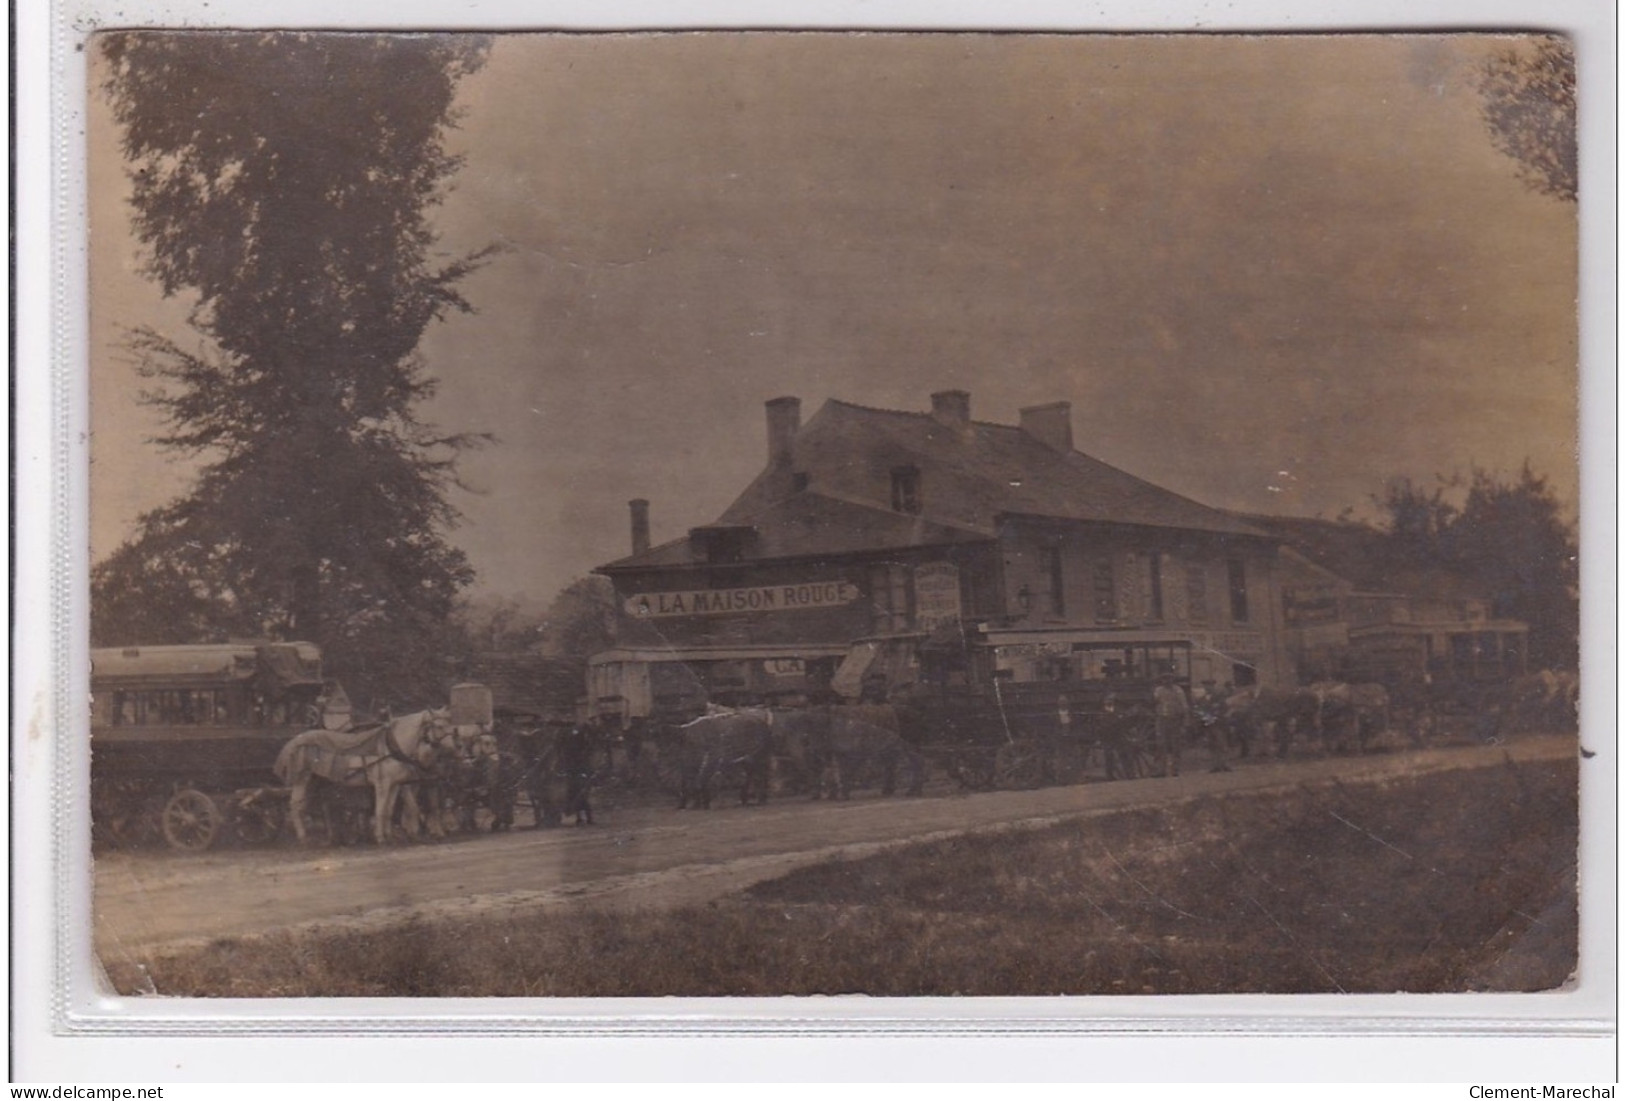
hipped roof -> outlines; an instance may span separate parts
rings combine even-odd
[[[755,513],[739,514],[732,507],[718,525],[750,528],[756,534],[748,549],[748,559],[816,557],[986,541],[993,533],[937,523],[922,516],[905,514],[808,490],[768,503]],[[639,568],[687,566],[701,561],[686,535],[599,568],[606,571]]]
[[[1059,451],[1019,427],[975,421],[954,427],[930,413],[877,409],[830,398],[799,430],[791,443],[789,470],[809,474],[809,490],[790,494],[785,467],[765,469],[715,523],[719,526],[751,526],[758,532],[749,559],[865,551],[993,538],[1001,516],[1015,515],[1255,538],[1266,534],[1240,518],[1142,480],[1079,451]],[[916,516],[891,511],[888,500],[874,500],[898,466],[912,465],[920,471],[921,513]],[[698,561],[685,537],[606,565],[605,570],[686,565]]]

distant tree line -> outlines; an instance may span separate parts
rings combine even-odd
[[[1385,537],[1372,544],[1380,566],[1398,571],[1441,568],[1460,578],[1470,589],[1491,602],[1493,615],[1528,622],[1530,666],[1578,668],[1579,575],[1577,537],[1546,477],[1537,474],[1526,462],[1516,477],[1508,478],[1474,467],[1467,477],[1440,477],[1430,490],[1405,477],[1392,481],[1376,501],[1381,515],[1377,527]]]

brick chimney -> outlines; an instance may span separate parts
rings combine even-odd
[[[1057,401],[1020,409],[1020,429],[1057,451],[1067,454],[1074,449],[1069,401]]]
[[[963,431],[969,428],[970,420],[970,394],[963,390],[945,390],[931,394],[932,408],[932,416],[940,423],[948,427]]]
[[[633,555],[639,555],[648,551],[651,546],[649,512],[650,503],[647,499],[632,499],[629,503],[631,522],[631,542]]]
[[[766,411],[769,465],[775,467],[787,467],[791,464],[794,441],[800,425],[800,399],[792,396],[783,396],[765,402]]]

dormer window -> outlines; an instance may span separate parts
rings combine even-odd
[[[893,468],[891,472],[892,508],[896,512],[913,515],[919,514],[921,510],[920,481],[920,472],[918,467],[907,465]]]
[[[742,562],[755,536],[755,530],[747,526],[719,526],[690,529],[690,540],[697,559],[709,565],[724,565]]]

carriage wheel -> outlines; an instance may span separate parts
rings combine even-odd
[[[995,784],[1003,788],[1033,788],[1043,784],[1045,772],[1043,752],[1034,747],[1017,743],[1004,746],[999,749],[995,762]]]
[[[267,797],[246,799],[236,807],[233,822],[235,837],[247,844],[263,844],[276,838],[283,828],[284,816],[282,805]]]
[[[1102,750],[1106,760],[1107,780],[1138,779],[1148,777],[1151,772],[1151,761],[1143,746],[1132,743],[1115,747],[1107,747]]]
[[[945,758],[945,766],[950,776],[958,782],[962,790],[983,791],[994,789],[996,783],[996,753],[991,749],[969,748],[949,750]]]
[[[200,852],[208,849],[216,839],[222,820],[220,810],[208,795],[194,789],[183,789],[170,798],[162,811],[162,828],[165,839],[172,848],[183,851]]]
[[[1082,780],[1089,763],[1089,748],[1075,741],[1068,741],[1056,747],[1051,764],[1055,782],[1064,785],[1076,784]]]

